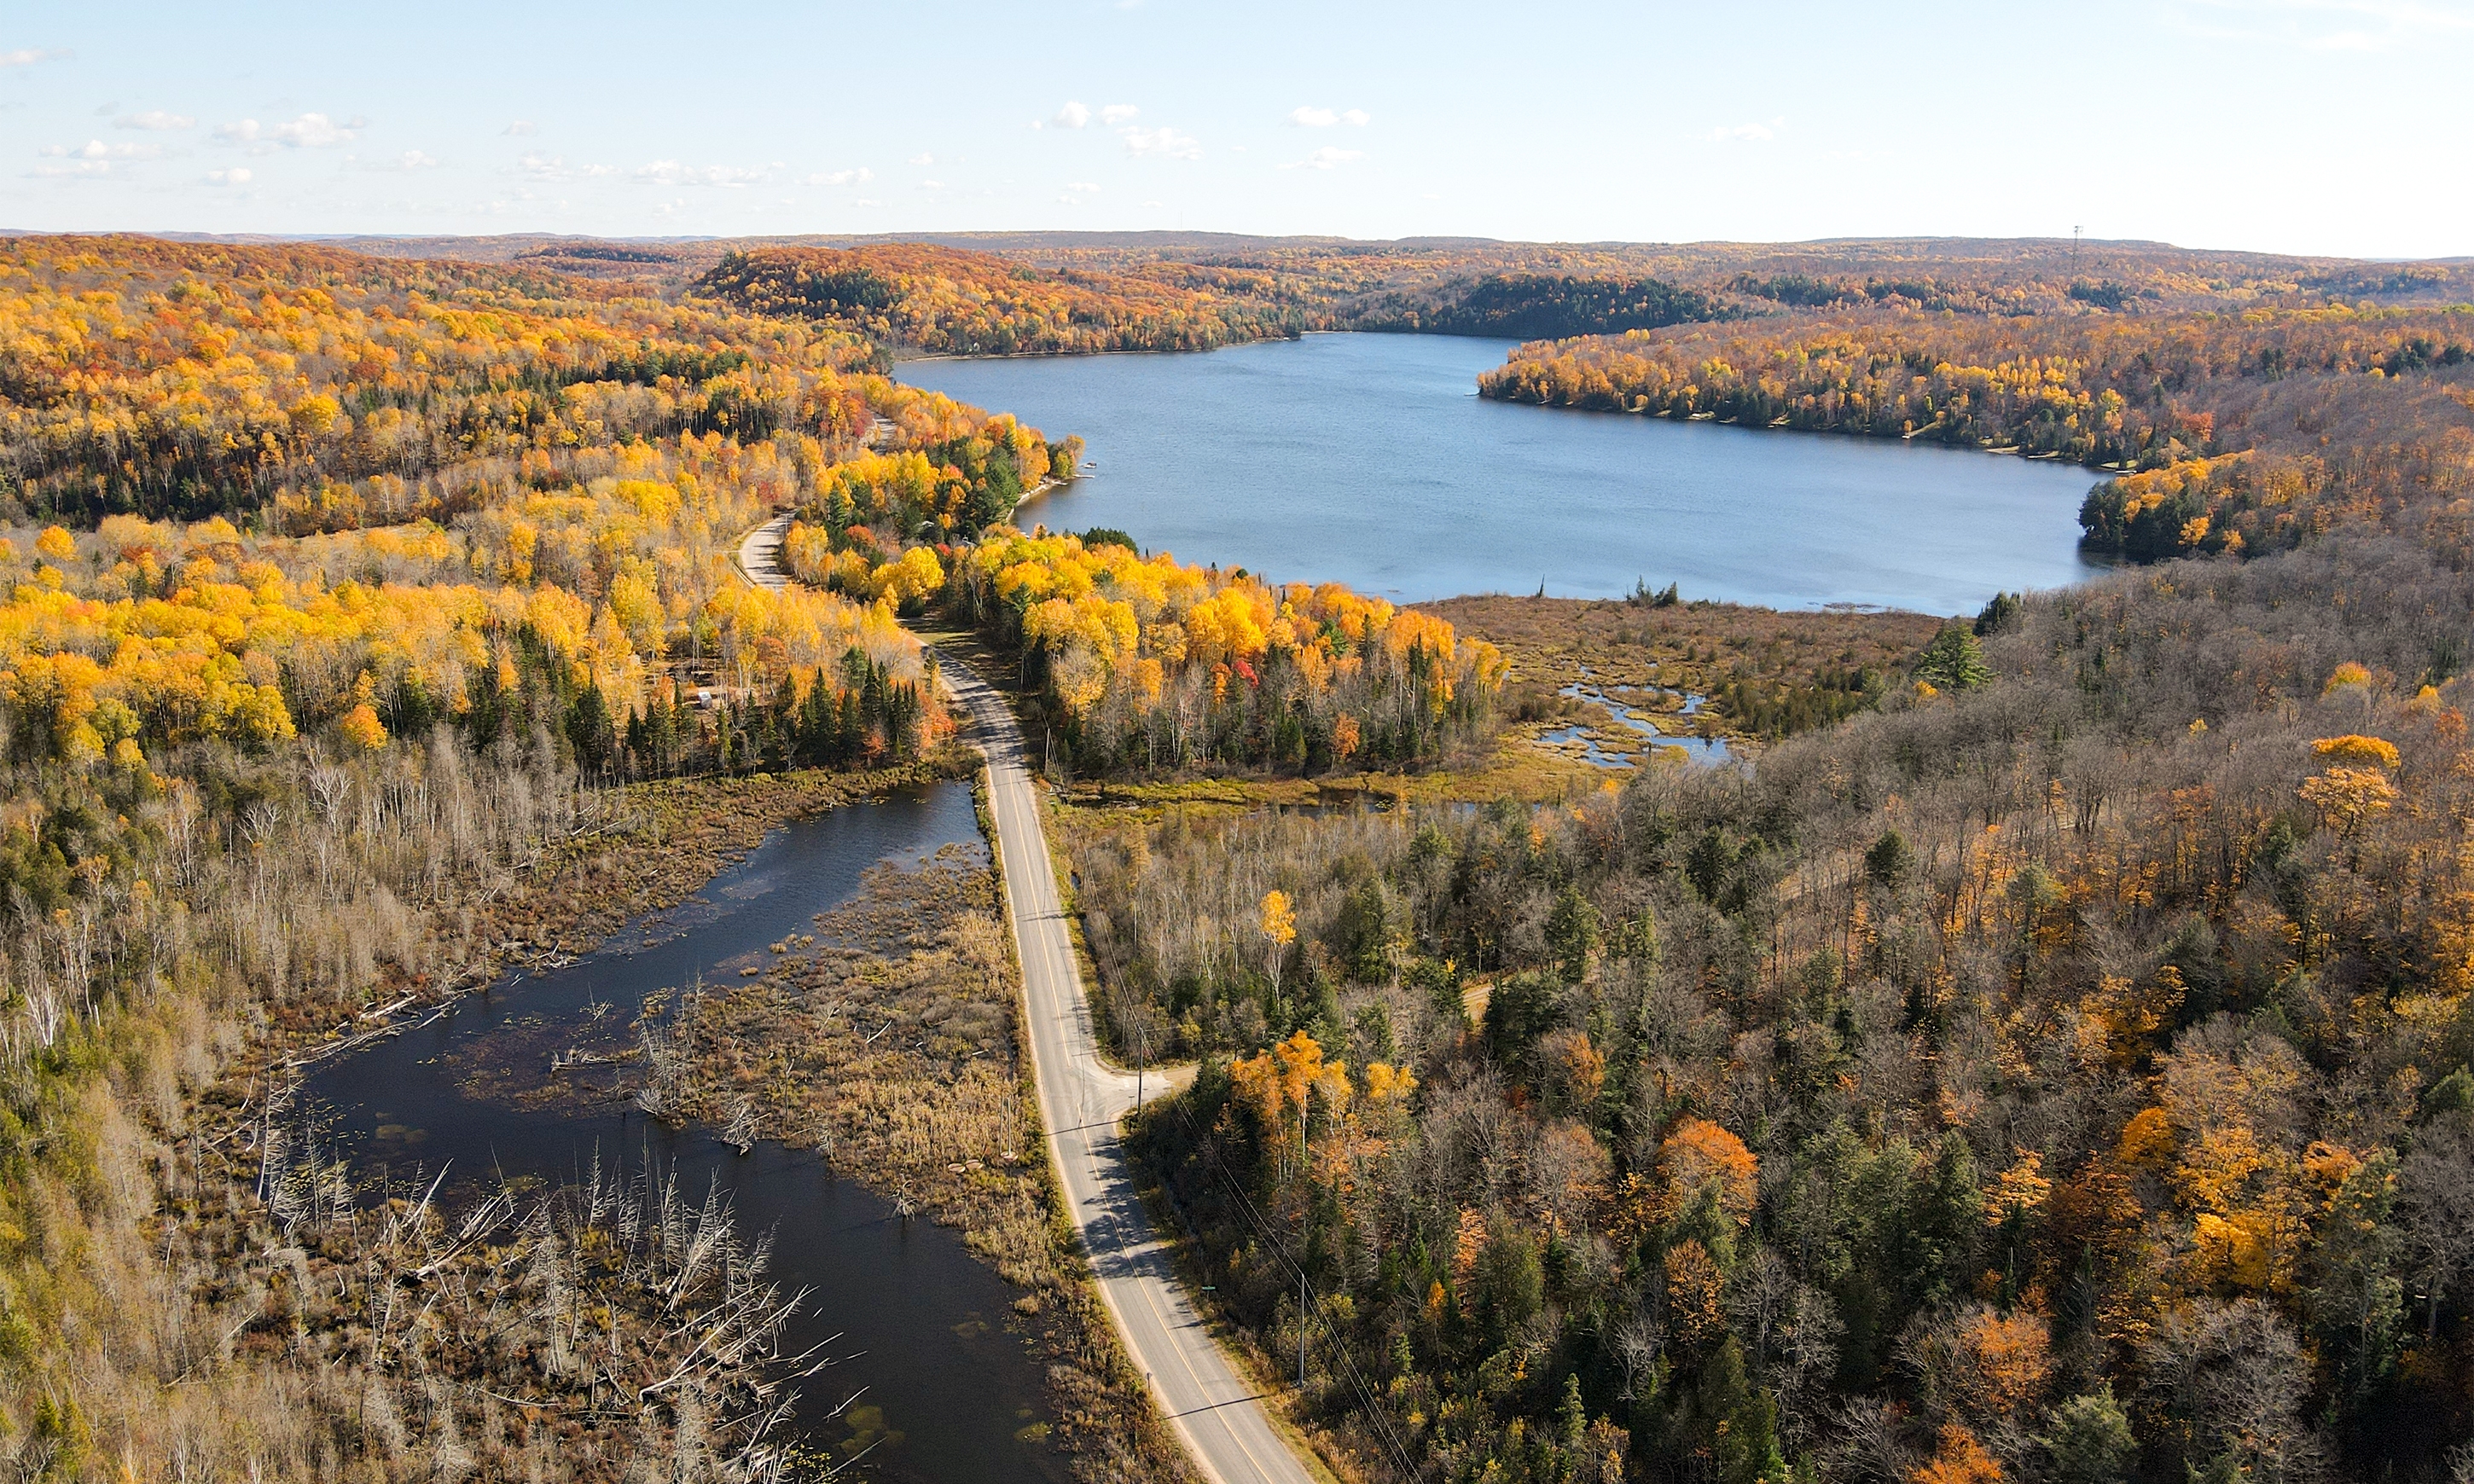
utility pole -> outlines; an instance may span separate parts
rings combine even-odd
[[[2074,278],[2077,272],[2080,240],[2083,232],[2083,227],[2074,225],[2073,229],[2074,233],[2073,241],[2072,267]]]
[[[1299,1256],[1300,1297],[1298,1312],[1298,1389],[1301,1395],[1306,1385],[1306,1352],[1309,1296],[1306,1271],[1301,1263],[1304,1256],[1304,1233],[1301,1229]],[[1308,1191],[1307,1208],[1311,1203],[1311,1173],[1307,1133],[1310,1114],[1311,1087],[1300,1094],[1300,1138],[1301,1160],[1300,1174]]]

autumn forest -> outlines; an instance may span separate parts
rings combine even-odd
[[[367,239],[320,245],[17,235],[0,250],[0,1456],[24,1478],[794,1477],[760,1241],[654,1188],[507,1191],[474,1215],[307,1155],[284,1098],[309,1060],[689,894],[774,823],[977,765],[941,672],[967,663],[997,682],[1031,743],[1101,1036],[1123,1062],[1180,1068],[1127,1137],[1188,1281],[1334,1476],[1374,1484],[2474,1480],[2474,272],[2122,244],[1933,242],[1660,246],[986,233],[894,240]],[[1725,422],[1771,437],[1904,440],[2084,467],[2083,543],[2107,575],[1953,615],[1767,613],[1660,592],[1416,605],[1150,548],[1141,531],[1048,529],[1033,499],[1079,476],[1080,439],[904,383],[906,357],[1195,349],[1335,330],[1521,340],[1475,391],[1531,412]],[[1025,1185],[1001,1272],[1084,1328],[1073,1384],[1083,1478],[1186,1476],[1121,1362],[1041,1187]],[[1738,762],[1597,769],[1546,749],[1582,662],[1682,678]],[[923,906],[903,993],[1012,994],[994,918]],[[749,580],[741,539],[778,517],[783,586]],[[768,1137],[811,1140],[803,1093],[774,1089]],[[994,887],[958,874],[934,888],[980,914]]]

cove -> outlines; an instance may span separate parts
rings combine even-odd
[[[429,1024],[319,1066],[303,1092],[361,1177],[413,1184],[446,1169],[450,1193],[465,1180],[579,1182],[596,1159],[604,1174],[637,1175],[648,1164],[693,1204],[716,1188],[747,1237],[772,1233],[770,1275],[788,1290],[810,1290],[782,1338],[786,1353],[825,1343],[841,1361],[807,1384],[792,1427],[846,1457],[870,1443],[865,1477],[954,1484],[1067,1477],[1040,1424],[1051,1422],[1040,1371],[1008,1323],[1012,1291],[965,1251],[957,1233],[897,1215],[886,1201],[832,1170],[815,1153],[760,1141],[743,1157],[698,1125],[675,1130],[617,1098],[559,1096],[545,1070],[550,1051],[627,1024],[649,993],[721,981],[857,892],[863,872],[883,861],[914,866],[947,844],[981,842],[969,785],[946,781],[829,810],[785,826],[679,907],[635,920],[594,952],[547,973],[514,973]],[[866,1393],[830,1426],[818,1420],[862,1385]]]
[[[1056,529],[1121,528],[1146,547],[1290,581],[1336,581],[1404,603],[1491,591],[1606,598],[1677,582],[1685,596],[1792,609],[1841,603],[1970,615],[1997,591],[2049,588],[2082,581],[2098,569],[2078,555],[2077,509],[2098,475],[2075,467],[1926,445],[1501,403],[1475,396],[1476,376],[1501,364],[1512,341],[1348,332],[1196,353],[905,362],[901,379],[1085,442],[1090,477],[1022,505],[1015,521]]]

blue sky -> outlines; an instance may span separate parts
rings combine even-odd
[[[627,235],[1155,227],[1381,237],[1449,233],[1543,240],[1778,240],[1889,234],[2148,238],[2195,246],[2383,256],[2474,255],[2474,0],[2160,0],[2066,5],[1205,4],[1193,0],[841,5],[431,4],[400,7],[87,3],[0,11],[0,227],[43,229],[463,233],[545,230]]]

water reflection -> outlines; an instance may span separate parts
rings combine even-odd
[[[1558,695],[1589,703],[1605,712],[1612,723],[1629,730],[1637,736],[1637,748],[1667,751],[1701,765],[1716,765],[1734,759],[1724,737],[1666,732],[1652,716],[1610,696],[1609,692],[1657,696],[1676,703],[1678,717],[1696,717],[1704,710],[1706,696],[1657,685],[1617,684],[1605,690],[1586,680],[1560,687]],[[1636,768],[1640,758],[1634,751],[1604,748],[1605,728],[1588,723],[1553,730],[1540,735],[1540,742],[1565,750],[1576,746],[1590,765],[1611,769]]]

